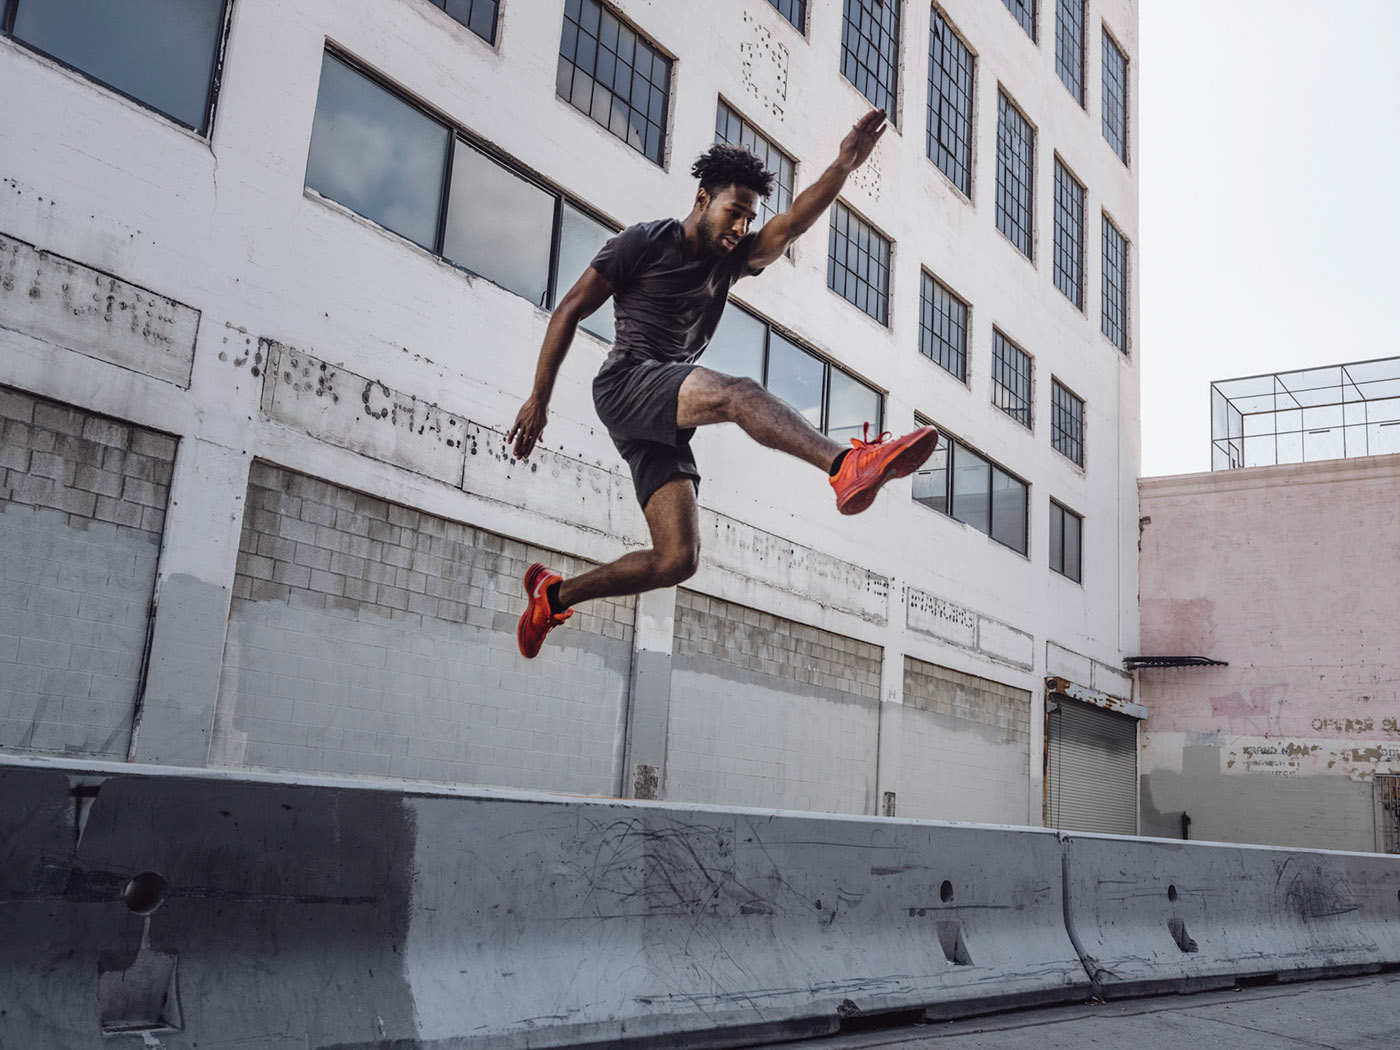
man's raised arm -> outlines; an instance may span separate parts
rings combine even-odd
[[[533,388],[506,437],[506,444],[514,443],[514,456],[524,458],[529,455],[547,423],[547,409],[557,375],[574,337],[578,324],[604,304],[613,291],[612,285],[590,265],[556,307],[547,329],[540,353]]]
[[[761,268],[777,260],[792,242],[824,215],[838,195],[848,176],[867,159],[886,128],[886,113],[884,109],[874,109],[857,122],[842,142],[837,157],[818,180],[796,197],[788,210],[775,216],[761,228],[749,257],[750,266]]]

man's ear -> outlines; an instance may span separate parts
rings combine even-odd
[[[697,192],[695,202],[696,207],[702,211],[706,209],[711,199],[709,194],[704,188],[700,188]]]

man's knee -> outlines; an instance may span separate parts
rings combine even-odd
[[[756,399],[763,397],[766,392],[761,384],[750,378],[726,376],[723,391],[723,413],[730,421],[734,421],[744,412],[745,408],[752,405]]]
[[[675,586],[693,576],[698,569],[699,561],[699,549],[697,545],[659,551],[660,559],[659,574],[663,581],[662,586]]]

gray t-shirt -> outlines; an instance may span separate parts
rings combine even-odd
[[[719,322],[731,287],[742,277],[761,273],[747,264],[757,233],[747,234],[725,257],[686,258],[682,222],[672,218],[632,225],[607,242],[590,265],[613,286],[616,332],[612,357],[630,355],[664,361],[691,362],[706,348]]]

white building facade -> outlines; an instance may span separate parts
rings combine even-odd
[[[158,3],[134,0],[77,17],[77,3],[7,0],[0,38],[0,578],[0,749],[174,764],[340,773],[841,812],[1041,824],[1060,741],[1047,723],[1047,677],[1076,687],[1049,704],[1135,711],[1121,659],[1138,651],[1137,12],[1132,0],[718,0],[702,5],[640,0],[304,0],[189,0],[176,20]],[[586,605],[528,662],[515,649],[523,569],[538,559],[571,574],[646,542],[630,478],[592,409],[590,381],[609,349],[610,307],[588,322],[563,366],[539,451],[516,463],[502,441],[530,387],[550,309],[614,229],[690,209],[690,162],[720,134],[760,148],[784,178],[775,206],[816,180],[849,126],[874,104],[887,105],[893,125],[824,222],[760,277],[739,282],[706,364],[754,375],[838,438],[933,423],[945,436],[925,472],[889,486],[864,516],[838,517],[824,477],[721,426],[699,433],[702,569],[683,587]],[[1094,789],[1053,773],[1059,792]]]

